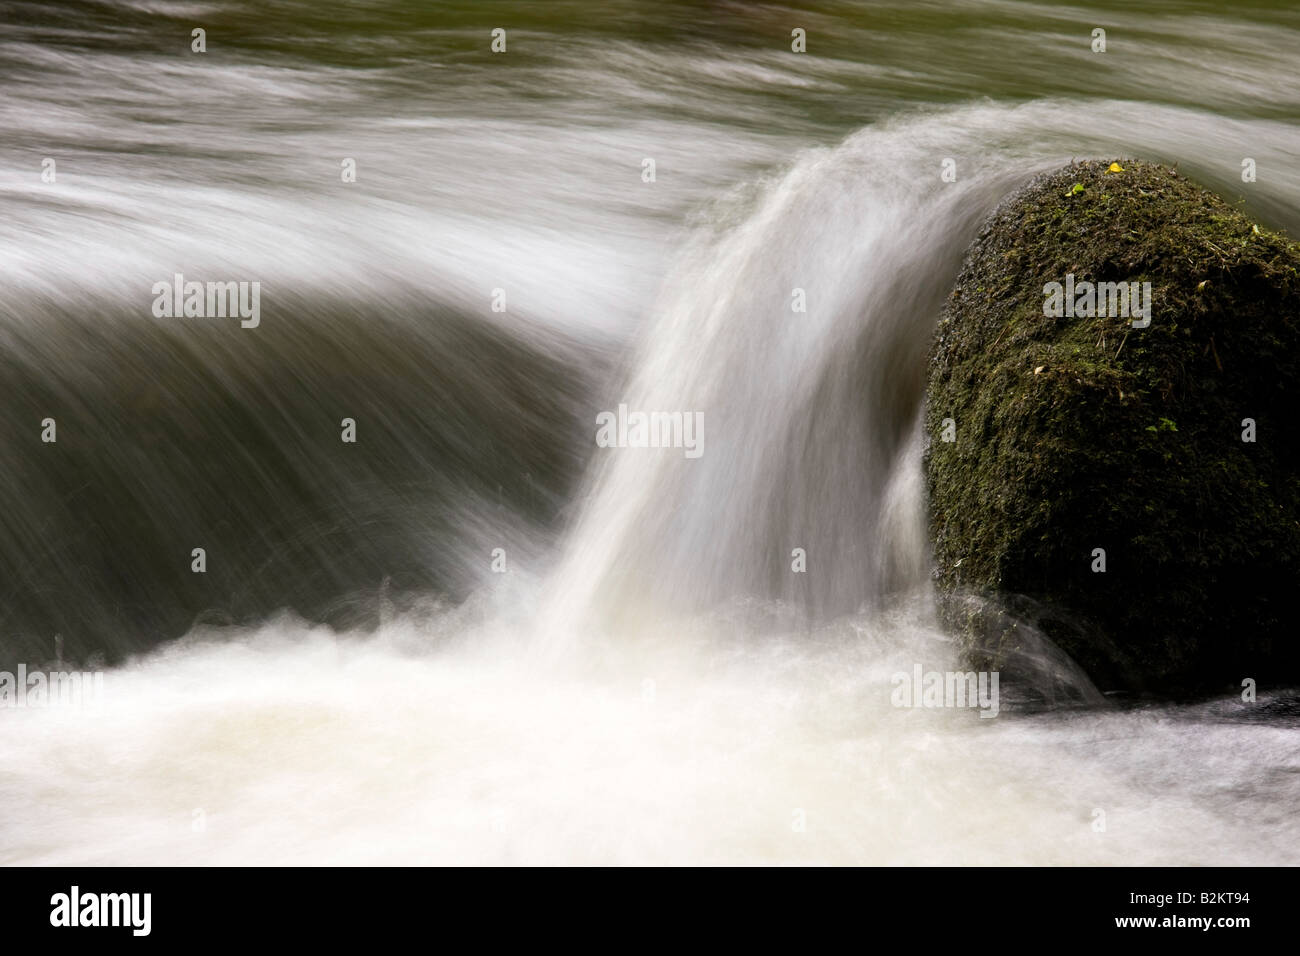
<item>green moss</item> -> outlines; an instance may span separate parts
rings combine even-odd
[[[933,438],[926,457],[938,583],[946,590],[1026,595],[1049,610],[1040,624],[1101,682],[1170,689],[1236,686],[1242,677],[1298,677],[1296,639],[1300,626],[1290,595],[1300,580],[1300,245],[1257,226],[1231,206],[1167,168],[1122,159],[1123,172],[1107,172],[1108,162],[1083,162],[1037,180],[996,210],[973,247],[942,318],[932,356],[926,427]],[[1151,282],[1153,303],[1150,327],[1133,329],[1127,317],[1045,317],[1044,284],[1065,281],[1067,273],[1090,282]],[[956,419],[957,442],[939,442],[944,418]],[[1092,572],[1093,549],[1106,549],[1106,573]],[[1257,441],[1242,442],[1243,418],[1256,421]]]

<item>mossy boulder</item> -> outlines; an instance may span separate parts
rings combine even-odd
[[[1174,170],[1131,160],[1079,162],[1032,182],[996,209],[974,244],[945,309],[932,351],[926,413],[926,467],[937,580],[946,595],[997,595],[1075,659],[1101,686],[1171,693],[1225,689],[1251,677],[1262,687],[1295,684],[1300,673],[1300,244],[1259,225]],[[1150,324],[1131,315],[1089,314],[1086,283],[1150,283]],[[979,636],[969,600],[948,600],[949,619],[985,660],[1015,651],[1015,627]],[[1054,317],[1050,283],[1072,284],[1081,308]],[[1114,312],[1118,300],[1106,298],[1097,312]]]

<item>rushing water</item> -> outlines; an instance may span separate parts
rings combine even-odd
[[[965,4],[511,3],[10,3],[0,35],[0,375],[1,379],[0,668],[106,664],[104,697],[90,706],[0,710],[0,863],[483,862],[1300,863],[1300,746],[1285,689],[1262,687],[1261,699],[1116,709],[1046,642],[1009,678],[1000,715],[891,707],[893,673],[952,669],[953,649],[933,622],[919,465],[924,358],[938,308],[982,219],[1017,183],[1077,156],[1135,156],[1174,163],[1276,227],[1300,227],[1300,14],[1280,5],[1165,4],[1153,15],[1116,3],[1076,10],[1009,1]],[[179,272],[198,280],[261,281],[262,321],[153,317],[151,286]],[[704,413],[703,451],[595,448],[596,414],[617,407]],[[808,53],[790,52],[791,29],[807,30]],[[343,417],[357,420],[357,444],[339,441]],[[808,573],[790,573],[792,548],[807,552]],[[206,29],[207,53],[190,52],[192,28]],[[207,549],[208,572],[191,572],[193,547]],[[1095,26],[1108,30],[1107,53],[1089,49]],[[39,441],[46,416],[58,422],[58,443]],[[1257,161],[1258,182],[1240,182],[1245,156]],[[495,27],[507,29],[506,53],[489,51]]]

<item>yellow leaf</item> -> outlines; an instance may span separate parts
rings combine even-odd
[[[1117,162],[1113,162],[1106,171],[1108,173],[1119,172],[1124,171],[1124,168]]]

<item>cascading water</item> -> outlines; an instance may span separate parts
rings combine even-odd
[[[512,75],[459,50],[481,25],[470,8],[446,11],[452,27],[393,3],[355,17],[348,42],[293,4],[268,5],[266,35],[287,30],[302,47],[239,35],[241,6],[161,11],[131,4],[117,27],[87,15],[53,38],[33,19],[0,43],[0,119],[19,136],[0,145],[6,396],[0,420],[16,463],[4,478],[5,658],[42,662],[56,630],[80,661],[102,647],[114,660],[94,707],[0,710],[0,863],[721,862],[1174,864],[1300,862],[1294,721],[1256,719],[1233,701],[1143,708],[980,713],[893,707],[892,674],[951,667],[955,655],[930,610],[919,418],[927,351],[940,304],[981,221],[1015,185],[1076,155],[1138,155],[1172,162],[1227,193],[1245,149],[1261,163],[1251,208],[1277,225],[1300,228],[1300,91],[1274,68],[1295,31],[1244,22],[1221,31],[1258,80],[1207,70],[1180,19],[1146,24],[1166,53],[1141,75],[1107,79],[1093,99],[1071,95],[1046,67],[1014,75],[949,37],[990,25],[895,26],[897,49],[796,61],[659,23],[630,26],[620,5],[578,37],[540,14],[514,41]],[[259,329],[160,323],[148,313],[150,284],[173,273],[263,280],[266,314]],[[597,414],[619,408],[702,415],[701,455],[674,448],[596,448]],[[231,13],[236,52],[207,62],[158,52],[170,28]],[[95,469],[69,476],[29,447],[46,407],[60,408],[59,452]],[[213,573],[246,559],[254,568],[194,592],[188,549],[210,535]],[[1036,664],[1094,704],[1097,692],[1046,644]],[[998,102],[937,95],[970,73],[997,88]],[[167,642],[190,602],[223,613]],[[1166,89],[1199,81],[1200,99],[1143,99],[1155,79]],[[354,416],[362,440],[340,458],[336,421]],[[59,159],[58,190],[38,180],[44,153]],[[868,45],[875,26],[849,22],[840,33]],[[338,181],[339,158],[358,159],[358,182]],[[86,39],[95,29],[120,31],[110,50]],[[406,32],[417,38],[398,51],[374,41]],[[658,158],[657,181],[640,181],[643,157]],[[957,182],[939,179],[942,158],[956,158]],[[944,54],[916,67],[915,42]]]

